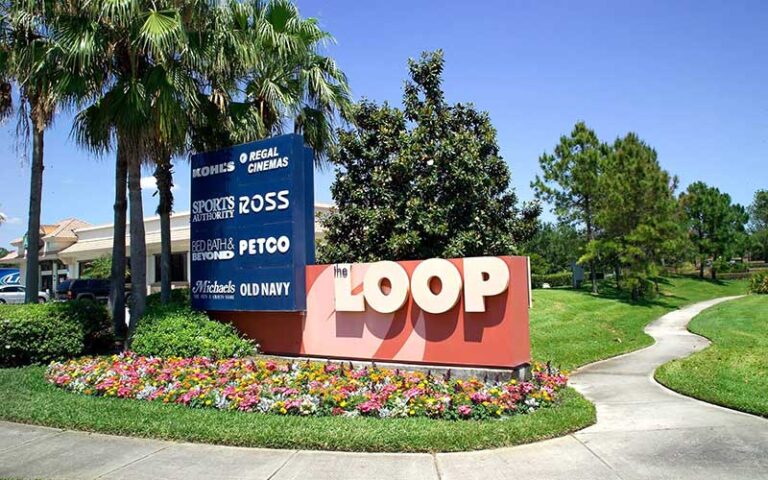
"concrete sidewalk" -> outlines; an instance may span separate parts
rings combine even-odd
[[[437,454],[377,454],[255,449],[187,444],[67,431],[0,422],[0,477],[22,478],[199,479],[414,479],[528,479],[768,479],[768,421],[673,394],[653,381],[652,374],[659,365],[705,347],[708,341],[685,331],[688,321],[703,309],[730,298],[702,302],[665,315],[645,329],[656,339],[656,344],[643,350],[587,366],[572,377],[572,385],[597,404],[598,423],[573,435],[519,447],[463,453]]]

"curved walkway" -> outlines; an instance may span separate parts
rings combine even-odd
[[[440,454],[378,454],[272,450],[187,444],[68,431],[0,422],[0,477],[27,478],[194,479],[380,479],[385,480],[408,479],[585,479],[768,479],[768,421],[680,396],[653,382],[653,370],[669,360],[685,356],[708,345],[707,339],[688,333],[685,326],[698,312],[735,296],[703,302],[667,314],[645,328],[657,341],[649,348],[587,366],[575,373],[571,384],[597,405],[598,421],[594,426],[561,438],[523,446],[475,452]]]

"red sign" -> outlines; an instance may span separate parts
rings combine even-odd
[[[266,353],[428,364],[512,368],[530,362],[530,346],[528,316],[530,297],[528,263],[526,257],[480,257],[463,259],[387,262],[306,266],[307,313],[259,312],[212,312],[218,319],[232,322],[248,336],[259,342]]]

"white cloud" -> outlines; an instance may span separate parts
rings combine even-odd
[[[143,190],[146,189],[156,189],[156,180],[154,176],[149,176],[147,177],[142,177],[140,181],[140,185]]]
[[[4,218],[6,222],[3,222],[7,225],[13,225],[20,224],[22,220],[21,218],[17,217],[13,217],[6,214],[2,212],[0,212],[0,217]]]
[[[140,181],[140,185],[142,190],[156,190],[157,188],[156,180],[154,176],[148,176],[146,177],[142,177]],[[171,190],[173,193],[179,189],[178,185],[174,185]]]

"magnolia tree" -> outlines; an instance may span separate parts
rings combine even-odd
[[[327,233],[319,245],[319,256],[323,262],[369,261],[512,254],[517,252],[517,245],[527,240],[534,233],[540,209],[538,204],[519,206],[516,195],[509,185],[510,173],[507,165],[500,156],[495,131],[487,114],[476,110],[472,105],[446,103],[441,84],[444,63],[442,52],[437,50],[409,63],[411,77],[404,87],[403,109],[363,101],[355,106],[352,118],[355,129],[338,132],[338,144],[328,157],[336,167],[336,178],[331,188],[336,207],[321,219]]]

